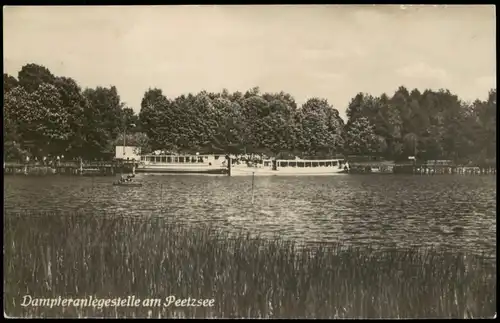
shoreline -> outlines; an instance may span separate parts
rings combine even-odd
[[[377,174],[392,175],[417,175],[424,176],[449,175],[472,176],[496,176],[496,168],[462,167],[449,168],[452,170],[438,169],[430,167],[400,167],[386,168],[368,167],[364,166],[360,167],[352,166],[349,172],[343,173],[320,174],[310,173],[299,173],[295,174],[291,173],[283,174],[261,173],[255,172],[255,176],[333,176],[354,174],[373,175]],[[19,166],[17,167],[8,167],[4,168],[4,176],[52,176],[56,175],[61,176],[92,176],[105,177],[120,175],[121,170],[103,170],[87,169],[82,171],[78,168],[65,168],[62,170],[48,166],[33,166],[29,167]],[[163,174],[182,175],[188,174],[191,175],[215,175],[228,176],[227,172],[219,171],[211,172],[200,172],[168,171],[146,172],[136,170],[136,173],[147,174],[155,174],[159,175]],[[248,174],[240,173],[231,174],[232,177],[253,176],[250,170]],[[128,169],[123,173],[132,173],[132,169]]]

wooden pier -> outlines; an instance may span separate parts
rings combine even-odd
[[[450,174],[463,175],[496,175],[496,167],[485,167],[463,166],[447,166],[449,167],[438,166],[432,167],[434,166],[413,166],[411,170],[412,174],[423,175],[446,175]]]
[[[427,161],[420,163],[407,163],[395,165],[395,173],[417,174],[415,175],[496,175],[496,165],[489,164],[477,165],[470,165],[472,164],[464,165],[456,164],[448,160],[438,160],[434,161]]]
[[[87,162],[69,161],[67,162],[57,162],[50,165],[39,163],[4,163],[4,175],[36,175],[40,176],[57,174],[64,175],[91,176],[113,176],[118,173],[132,173],[136,165],[132,162],[114,162],[95,161]]]
[[[372,174],[376,173],[385,174],[403,174],[426,175],[496,175],[496,166],[492,165],[472,166],[455,165],[447,163],[395,163],[386,161],[384,162],[379,162],[351,163],[349,173],[354,174]]]

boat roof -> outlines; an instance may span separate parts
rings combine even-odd
[[[344,159],[307,159],[279,159],[276,161],[283,162],[326,162],[339,161],[343,161]]]
[[[199,155],[193,154],[155,154],[149,153],[151,154],[144,154],[140,156],[143,157],[185,157],[191,157],[210,156],[225,156],[225,154],[197,154]]]

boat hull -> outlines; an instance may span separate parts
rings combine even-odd
[[[181,173],[188,174],[227,174],[227,168],[223,167],[197,166],[192,167],[184,166],[146,166],[142,167],[138,167],[135,171],[138,173],[162,173],[183,174]]]

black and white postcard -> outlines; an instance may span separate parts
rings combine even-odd
[[[11,318],[290,318],[371,319],[496,318],[496,173],[497,167],[496,14],[494,5],[166,5],[162,6],[4,6],[3,11],[3,56],[4,288],[4,317]]]

